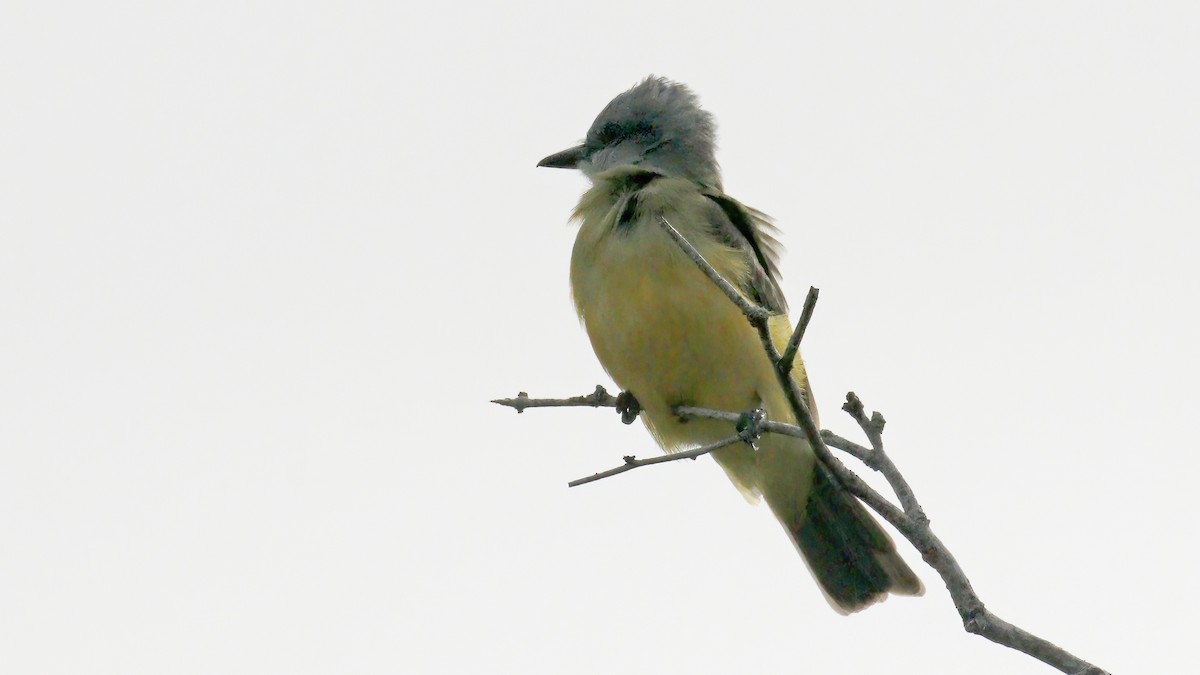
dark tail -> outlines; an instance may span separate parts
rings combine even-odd
[[[800,517],[780,518],[830,602],[838,612],[852,613],[884,599],[890,593],[905,595],[921,595],[924,590],[920,580],[898,554],[890,537],[859,501],[840,485],[836,478],[818,461],[814,467],[812,485]]]

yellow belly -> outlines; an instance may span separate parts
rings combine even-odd
[[[672,413],[673,407],[684,404],[736,412],[764,407],[770,419],[788,422],[795,420],[758,335],[741,312],[665,232],[660,219],[666,217],[718,273],[737,288],[748,278],[750,263],[747,252],[722,243],[709,226],[713,204],[688,180],[661,177],[637,193],[635,214],[617,225],[618,204],[626,205],[620,171],[615,169],[609,179],[600,176],[575,209],[581,226],[572,255],[571,282],[575,304],[599,360],[620,387],[636,396],[643,409],[642,418],[664,451],[708,443],[730,436],[735,431],[732,423],[698,419],[681,421]],[[762,438],[756,450],[739,443],[720,449],[712,455],[747,499],[755,500],[760,493],[785,520],[805,505],[816,458],[803,440],[770,433]],[[773,317],[770,330],[777,347],[786,342],[791,329],[786,316]],[[801,360],[797,359],[793,375],[802,389],[808,387]]]
[[[571,276],[575,301],[597,357],[618,385],[639,399],[652,432],[667,451],[680,445],[709,442],[732,433],[730,424],[695,420],[680,424],[670,410],[681,403],[737,412],[761,406],[764,374],[773,377],[758,337],[740,311],[697,267],[655,222],[643,223],[628,231],[608,230],[602,237],[586,230],[591,223],[585,222],[573,253]]]

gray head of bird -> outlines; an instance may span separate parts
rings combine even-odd
[[[685,85],[660,77],[650,76],[627,91],[616,96],[599,114],[589,129],[583,143],[546,157],[538,163],[539,167],[580,169],[589,179],[616,167],[631,165],[668,176],[688,178],[705,187],[721,190],[719,169],[715,157],[715,124],[711,115],[700,107],[696,95]]]

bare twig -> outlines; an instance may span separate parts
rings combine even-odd
[[[600,407],[612,404],[595,404],[592,400],[595,394],[577,396],[566,398],[529,398],[525,392],[520,392],[517,398],[492,400],[491,402],[515,408],[562,407]],[[828,446],[844,451],[866,464],[872,450],[838,435],[828,430],[821,430],[822,437]],[[674,413],[683,417],[715,419],[732,423],[740,422],[744,414],[691,406],[679,406],[673,409]],[[804,438],[806,433],[798,426],[774,421],[764,420],[759,423],[759,428],[764,432]],[[665,456],[663,461],[671,461],[690,458],[684,453],[674,453]],[[603,387],[598,384],[597,389],[604,391]]]
[[[795,357],[807,327],[811,319],[819,293],[817,287],[810,287],[799,319],[795,329],[777,365],[778,368],[788,373],[792,370]]]
[[[867,420],[861,401],[852,392],[848,395],[846,408],[867,434],[873,448],[867,465],[881,472],[895,491],[905,510],[901,513],[845,467],[829,452],[796,384],[772,340],[762,308],[753,306],[750,312],[744,307],[749,303],[719,275],[664,218],[661,223],[685,251],[743,312],[750,323],[758,332],[765,350],[776,368],[776,375],[805,436],[820,461],[833,472],[854,495],[864,501],[895,526],[921,552],[923,559],[937,571],[945,583],[967,631],[1035,657],[1065,673],[1078,674],[1105,673],[1101,669],[1044,640],[998,618],[985,608],[962,569],[948,549],[933,532],[909,485],[884,452],[882,442],[883,416],[876,412]]]
[[[666,218],[660,217],[660,221],[667,233],[716,285],[733,301],[752,324],[766,326],[767,320],[771,315],[766,309],[750,302],[743,296],[708,263],[694,246],[675,229]]]
[[[864,404],[854,392],[848,392],[843,408],[859,425],[871,444],[872,450],[864,461],[867,466],[881,473],[895,492],[906,514],[918,524],[928,525],[928,521],[909,484],[883,449],[882,434],[885,421],[882,415],[877,411],[873,413],[870,419],[866,418]]]
[[[853,456],[866,464],[868,456],[872,453],[872,450],[842,437],[828,430],[821,430],[822,437],[828,447],[835,448]]]
[[[527,408],[548,407],[578,407],[582,406],[595,407],[615,407],[618,399],[608,393],[603,386],[597,385],[595,390],[589,395],[572,397],[563,399],[530,398],[526,392],[519,392],[516,398],[498,399],[492,401],[494,403],[513,408],[520,414]]]
[[[826,465],[843,484],[857,497],[869,505],[889,521],[895,523],[903,523],[907,521],[907,517],[903,512],[846,466],[834,458],[826,447],[824,453],[830,457],[830,461],[826,461]],[[809,440],[809,432],[805,427],[770,421],[761,423],[763,431],[799,437]],[[675,409],[676,413],[685,416],[703,417],[733,421],[738,419],[737,414],[692,407],[682,406]]]
[[[828,468],[856,495],[898,528],[902,528],[908,519],[903,512],[875,490],[850,469],[840,462],[832,462]],[[568,483],[571,487],[613,476],[641,466],[685,459],[693,459],[729,444],[728,439],[714,446],[705,446],[689,452],[675,453],[650,459],[630,461],[631,457],[627,457],[625,465]],[[494,402],[516,408],[512,401],[519,401],[522,408],[539,407],[596,407],[612,403],[597,404],[592,401],[595,394],[561,399],[532,399],[522,392],[517,399],[501,399]],[[736,423],[744,419],[745,414],[688,406],[679,406],[673,411],[680,416],[716,419]],[[775,433],[807,439],[807,432],[801,426],[766,420],[757,423],[762,432]],[[839,441],[834,445],[865,462],[872,451],[829,432],[822,432]],[[598,385],[596,390],[603,391],[603,387]]]
[[[569,482],[567,487],[574,487],[622,473],[643,466],[686,459],[694,459],[724,447],[744,440],[742,434],[738,434],[689,451],[659,456],[643,459],[637,459],[631,455],[623,457],[625,463],[618,467]]]
[[[624,465],[568,484],[573,487],[650,464],[695,458],[739,441],[750,442],[749,436],[766,431],[805,438],[820,460],[844,486],[888,521],[921,553],[923,560],[939,573],[963,622],[964,630],[1031,656],[1070,675],[1108,675],[1106,671],[994,615],[984,606],[958,562],[932,529],[911,487],[883,449],[882,433],[886,420],[876,411],[868,419],[862,401],[851,391],[843,408],[855,420],[869,440],[869,448],[817,428],[798,386],[790,374],[796,353],[816,301],[817,289],[811,289],[800,321],[782,357],[775,346],[768,325],[770,313],[746,299],[718,273],[666,219],[660,219],[665,230],[712,281],[739,307],[759,336],[799,425],[759,420],[739,434],[691,451],[642,460],[627,455]],[[493,401],[522,411],[528,407],[586,406],[618,406],[617,399],[598,386],[592,395],[567,399],[531,399],[523,392],[516,398]],[[881,473],[895,492],[902,508],[898,508],[859,478],[830,452],[829,447],[838,448],[861,460],[868,467]],[[739,422],[745,419],[745,414],[691,407],[678,407],[675,414]]]
[[[821,440],[819,432],[795,380],[790,375],[790,366],[786,369],[782,367],[781,356],[776,347],[769,327],[770,313],[763,308],[748,301],[707,262],[694,246],[675,229],[666,218],[660,217],[660,222],[668,234],[701,269],[743,313],[760,338],[761,343],[771,362],[787,399],[816,454],[842,480],[858,488],[853,492],[863,500],[870,499],[869,488],[864,482],[834,459]]]

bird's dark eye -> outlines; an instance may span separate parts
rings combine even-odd
[[[609,122],[603,126],[597,135],[597,140],[601,146],[606,146],[617,140],[623,136],[622,129],[620,125],[614,122]]]
[[[636,139],[642,141],[655,138],[656,130],[650,122],[643,121],[621,123],[617,122],[608,122],[589,136],[589,146],[600,148],[617,144],[623,141]]]

